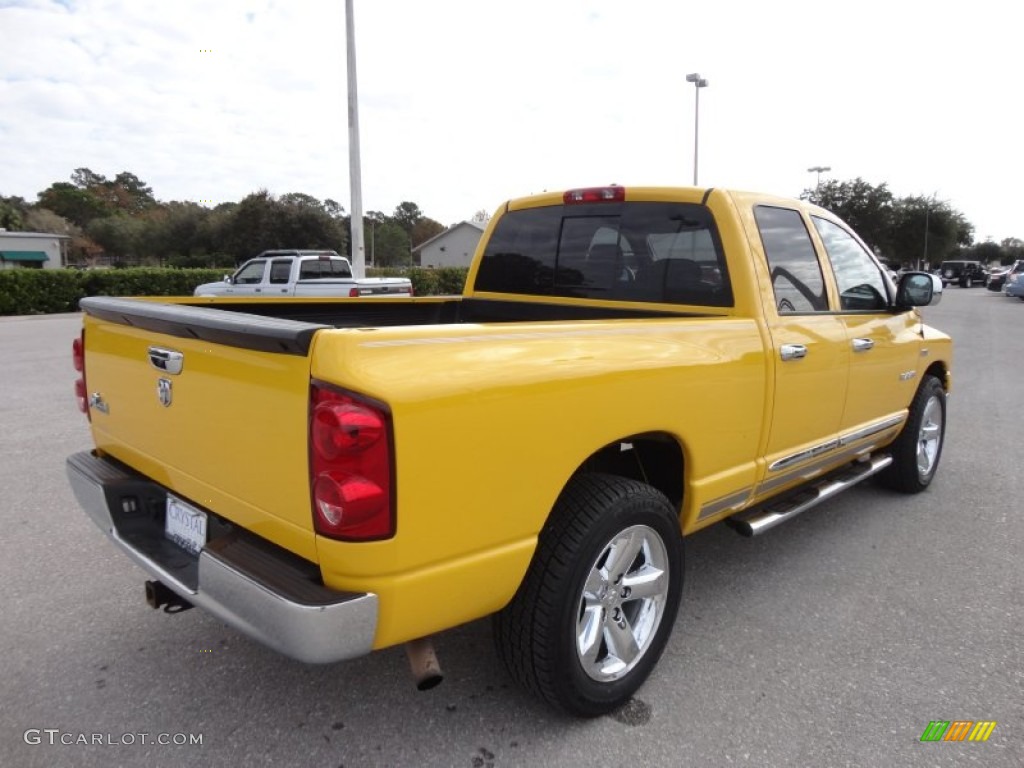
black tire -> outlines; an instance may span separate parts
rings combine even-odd
[[[907,422],[891,448],[893,463],[880,474],[880,480],[886,486],[905,493],[917,493],[923,491],[931,482],[937,470],[943,446],[946,417],[946,394],[938,378],[927,374],[922,381],[910,406]]]
[[[493,618],[494,637],[499,656],[513,679],[556,709],[576,716],[597,717],[623,706],[647,678],[662,653],[675,622],[683,583],[682,543],[677,512],[665,496],[649,485],[613,475],[585,474],[573,478],[562,493],[539,538],[538,546],[526,576],[512,602]]]

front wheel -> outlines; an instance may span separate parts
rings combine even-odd
[[[647,678],[664,649],[676,618],[682,585],[682,547],[677,513],[663,494],[648,485],[617,476],[590,474],[575,477],[562,493],[541,535],[531,566],[514,599],[494,618],[494,636],[498,652],[513,679],[557,709],[577,716],[596,717],[624,705]]]
[[[917,493],[927,488],[936,473],[943,447],[946,411],[946,393],[937,377],[927,375],[923,380],[911,404],[907,421],[892,447],[893,462],[880,476],[881,481],[889,487],[907,493]]]

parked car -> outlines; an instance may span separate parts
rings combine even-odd
[[[1003,290],[1007,296],[1018,295],[1010,292],[1011,285],[1024,281],[1024,259],[1017,261],[1004,272],[997,288],[991,290]]]
[[[1004,294],[1009,297],[1015,297],[1024,299],[1024,272],[1012,273],[1007,276],[1006,282],[1004,288]]]
[[[1007,276],[1011,268],[1009,267],[1002,267],[991,270],[986,281],[986,289],[997,292],[1002,290]]]
[[[970,287],[975,284],[984,285],[988,275],[979,261],[950,260],[942,262],[940,269],[940,274],[944,286],[954,282],[961,287]]]

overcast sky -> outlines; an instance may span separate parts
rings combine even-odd
[[[815,181],[810,166],[832,166],[828,176],[887,184],[896,195],[935,195],[961,211],[975,226],[976,240],[1024,237],[1018,191],[1024,167],[1019,118],[1023,68],[1017,10],[1003,0],[960,3],[862,0],[856,3],[651,0],[355,0],[364,209],[391,212],[402,200],[414,201],[429,216],[448,226],[518,195],[586,185],[679,185],[693,182],[694,90],[684,75],[697,71],[710,82],[700,93],[700,183],[796,196]],[[0,193],[28,199],[81,166],[110,177],[125,169],[150,184],[159,200],[236,201],[259,188],[335,199],[349,210],[344,0],[0,0]]]

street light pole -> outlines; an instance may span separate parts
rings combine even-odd
[[[695,89],[695,113],[694,136],[693,186],[698,185],[698,150],[699,144],[698,140],[699,134],[699,93],[700,89],[708,86],[708,81],[700,77],[699,73],[686,74],[686,82],[694,83]]]
[[[350,222],[351,238],[351,261],[354,278],[365,278],[365,257],[359,133],[358,104],[353,0],[345,0],[346,22],[347,75],[348,93],[349,153],[349,168],[351,200]]]
[[[927,269],[928,261],[928,242],[929,228],[930,208],[935,205],[937,192],[925,200],[925,221],[924,238],[923,259],[918,269]]]
[[[831,167],[825,166],[815,166],[808,168],[808,172],[812,172],[817,174],[816,179],[816,192],[820,187],[820,176],[822,172],[826,172],[831,171]]]
[[[919,269],[926,269],[928,264],[928,245],[929,223],[930,208],[929,201],[926,200],[925,205],[925,218],[924,241],[923,258]]]

